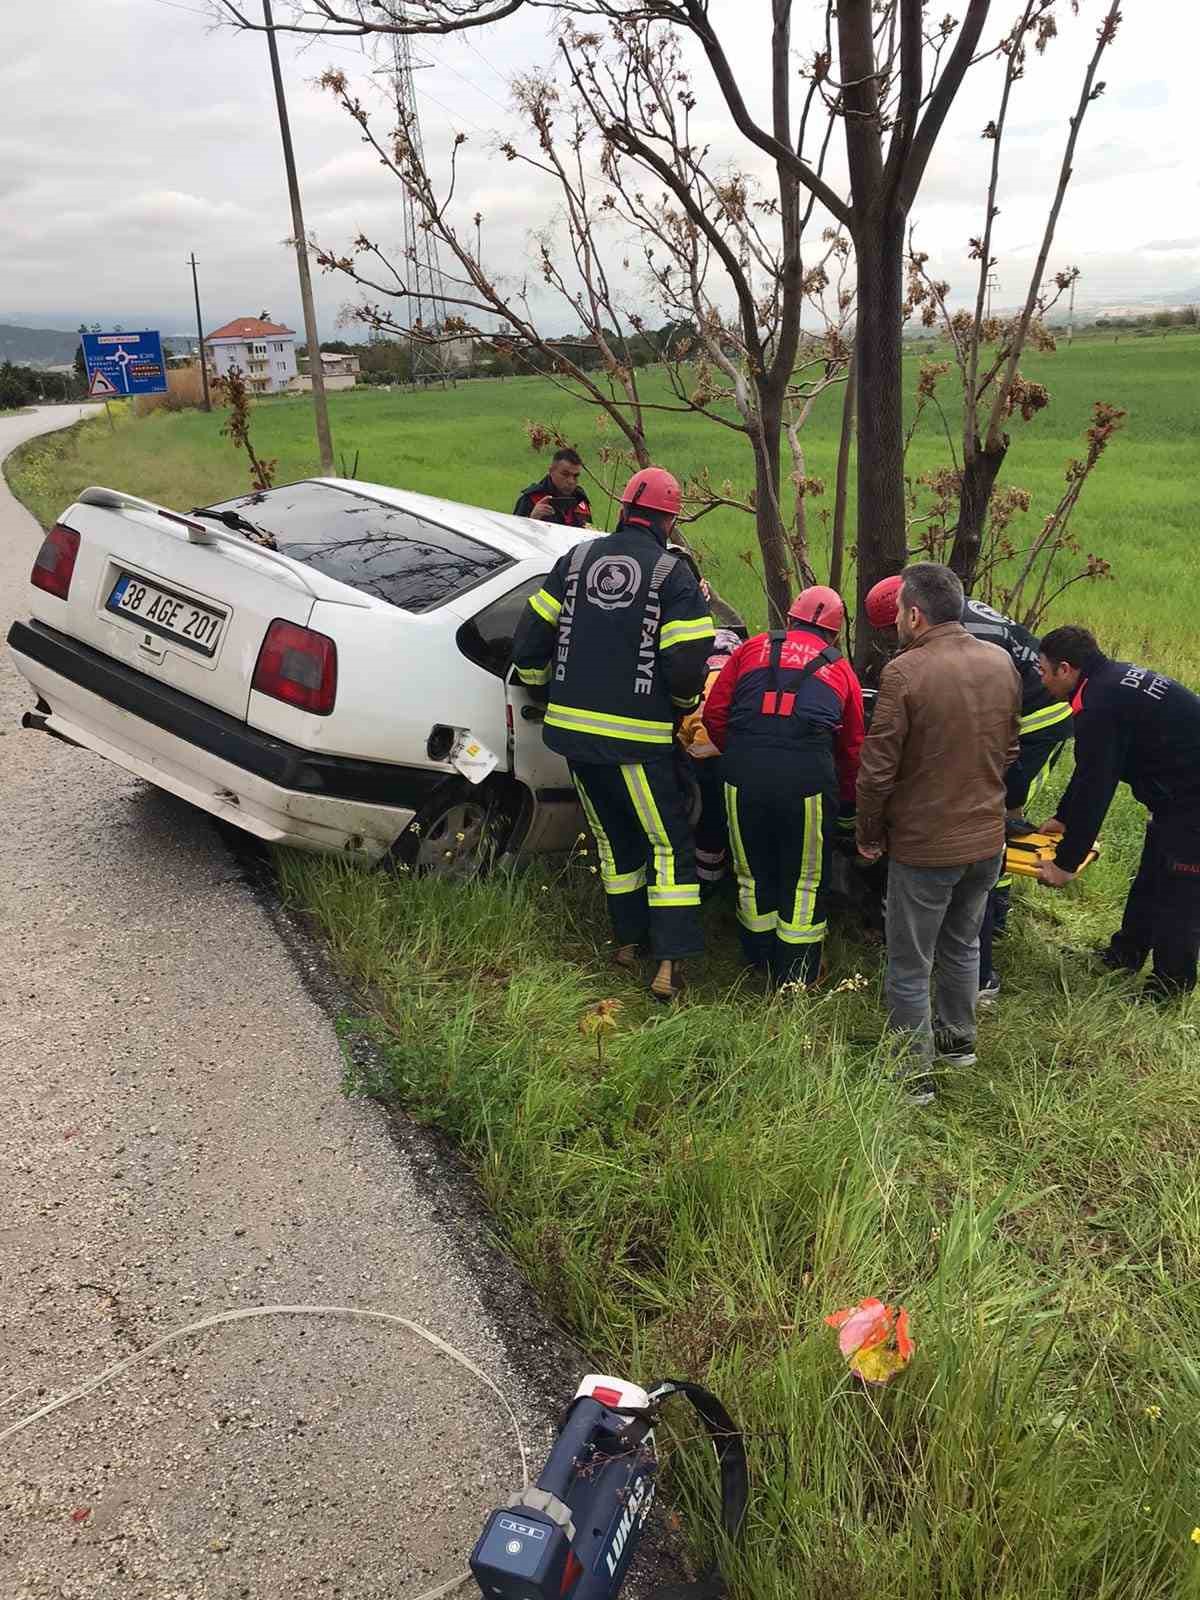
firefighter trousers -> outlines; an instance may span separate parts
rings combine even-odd
[[[703,949],[699,886],[692,833],[672,753],[668,752],[629,765],[571,764],[571,774],[599,852],[599,867],[615,941],[619,946],[648,942],[655,959],[673,960],[700,954]]]
[[[727,764],[725,790],[731,852],[738,883],[738,931],[746,960],[779,984],[790,982],[813,983],[819,975],[826,927],[826,897],[838,805],[833,784],[811,793],[812,772],[805,783],[803,769],[766,751],[758,764],[746,758]]]
[[[1151,956],[1153,971],[1147,982],[1148,992],[1165,998],[1195,988],[1200,947],[1200,817],[1165,822],[1152,819],[1147,826],[1140,865],[1129,892],[1121,928],[1112,938],[1104,957],[1111,966],[1137,972]]]

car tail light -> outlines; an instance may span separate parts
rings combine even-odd
[[[64,525],[56,523],[45,537],[34,563],[30,582],[36,587],[63,600],[67,600],[80,543],[79,533]]]
[[[327,636],[303,626],[277,618],[271,622],[260,650],[252,681],[253,690],[315,714],[328,715],[334,708],[337,684],[337,654],[335,642]]]

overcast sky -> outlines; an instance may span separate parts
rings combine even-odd
[[[186,333],[194,328],[188,253],[198,255],[205,329],[263,310],[300,328],[288,206],[264,39],[211,27],[203,0],[9,0],[0,23],[0,320],[69,328],[81,319]],[[1109,89],[1091,109],[1050,264],[1081,267],[1080,302],[1095,304],[1200,294],[1200,180],[1195,157],[1194,66],[1200,35],[1195,0],[1127,0],[1124,23],[1103,70]],[[513,75],[553,57],[549,15],[545,11],[523,14],[481,34],[419,43],[418,99],[427,154],[435,166],[455,130],[468,134],[460,181],[462,219],[483,212],[486,262],[493,273],[521,275],[529,259],[528,234],[550,217],[553,201],[495,154],[496,133],[512,131],[508,84]],[[363,97],[388,119],[359,47],[344,40],[301,43],[284,36],[282,52],[308,228],[343,249],[360,230],[391,244],[401,236],[399,193],[333,101],[312,82],[328,64],[363,77]],[[1065,0],[1062,36],[1018,89],[998,226],[1000,305],[1018,299],[1033,257],[1077,85],[1103,5],[1087,0],[1075,21]],[[915,208],[919,241],[952,283],[966,285],[965,243],[980,226],[981,175],[990,149],[978,136],[995,103],[995,68],[983,67],[968,79]],[[735,57],[748,97],[765,121],[765,28],[746,19],[770,12],[765,0],[712,0],[712,19],[737,42]],[[713,143],[737,151],[711,84],[698,77],[699,113]],[[317,280],[322,337],[333,337],[348,285]],[[797,0],[796,46],[821,9],[814,0]],[[996,0],[996,32],[1017,7]]]

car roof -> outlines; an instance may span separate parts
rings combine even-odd
[[[597,530],[579,530],[555,524],[518,517],[451,500],[355,479],[328,477],[302,480],[323,483],[409,511],[432,522],[472,536],[514,560],[543,559],[552,562],[585,537],[594,537]]]

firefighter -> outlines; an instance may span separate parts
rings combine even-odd
[[[790,608],[787,629],[760,634],[740,645],[724,667],[706,702],[705,727],[722,760],[730,840],[738,882],[738,918],[744,957],[774,983],[814,983],[820,975],[832,838],[839,821],[852,832],[856,777],[864,730],[862,689],[852,668],[835,644],[846,615],[841,597],[827,586],[804,589]]]
[[[514,507],[514,515],[576,528],[587,527],[591,521],[591,509],[586,493],[579,485],[583,467],[582,457],[573,448],[565,447],[555,451],[547,475],[523,490]]]
[[[1043,685],[1039,664],[1039,642],[1027,629],[979,600],[965,597],[961,623],[974,638],[997,645],[1008,653],[1021,678],[1020,754],[1006,776],[1006,808],[1019,832],[1032,831],[1024,822],[1026,811],[1044,787],[1073,733],[1071,705],[1054,700]],[[984,1004],[997,998],[1001,987],[992,960],[992,940],[1005,932],[1011,895],[1011,875],[1003,873],[989,899],[980,938],[980,999]],[[895,628],[902,579],[898,574],[875,585],[865,597],[866,614],[873,628],[884,631]]]
[[[619,964],[632,969],[647,938],[658,966],[650,987],[655,999],[672,1001],[682,987],[679,962],[702,951],[700,896],[692,837],[674,756],[676,725],[697,704],[715,628],[691,565],[666,548],[681,506],[678,480],[660,467],[635,472],[622,494],[619,523],[614,533],[579,543],[556,563],[542,588],[532,596],[514,639],[513,664],[521,683],[549,687],[543,734],[547,747],[565,757],[597,845]]]
[[[679,745],[687,753],[685,770],[699,792],[700,812],[695,824],[695,848],[702,898],[712,894],[725,879],[728,868],[728,831],[719,751],[709,737],[703,720],[707,699],[726,662],[745,637],[745,630],[718,627],[706,663],[706,677],[700,705],[682,721],[678,734]]]
[[[1094,841],[1120,782],[1125,782],[1150,813],[1140,865],[1128,895],[1121,927],[1100,955],[1105,965],[1118,972],[1138,973],[1149,956],[1153,967],[1143,992],[1148,1000],[1167,1000],[1195,988],[1200,937],[1200,697],[1166,675],[1103,655],[1091,633],[1081,627],[1064,625],[1041,640],[1041,674],[1047,692],[1057,702],[1071,704],[1075,719],[1075,772],[1054,817],[1041,831],[1062,836],[1053,862],[1044,862],[1038,871],[1042,883],[1058,889],[1074,877]]]

